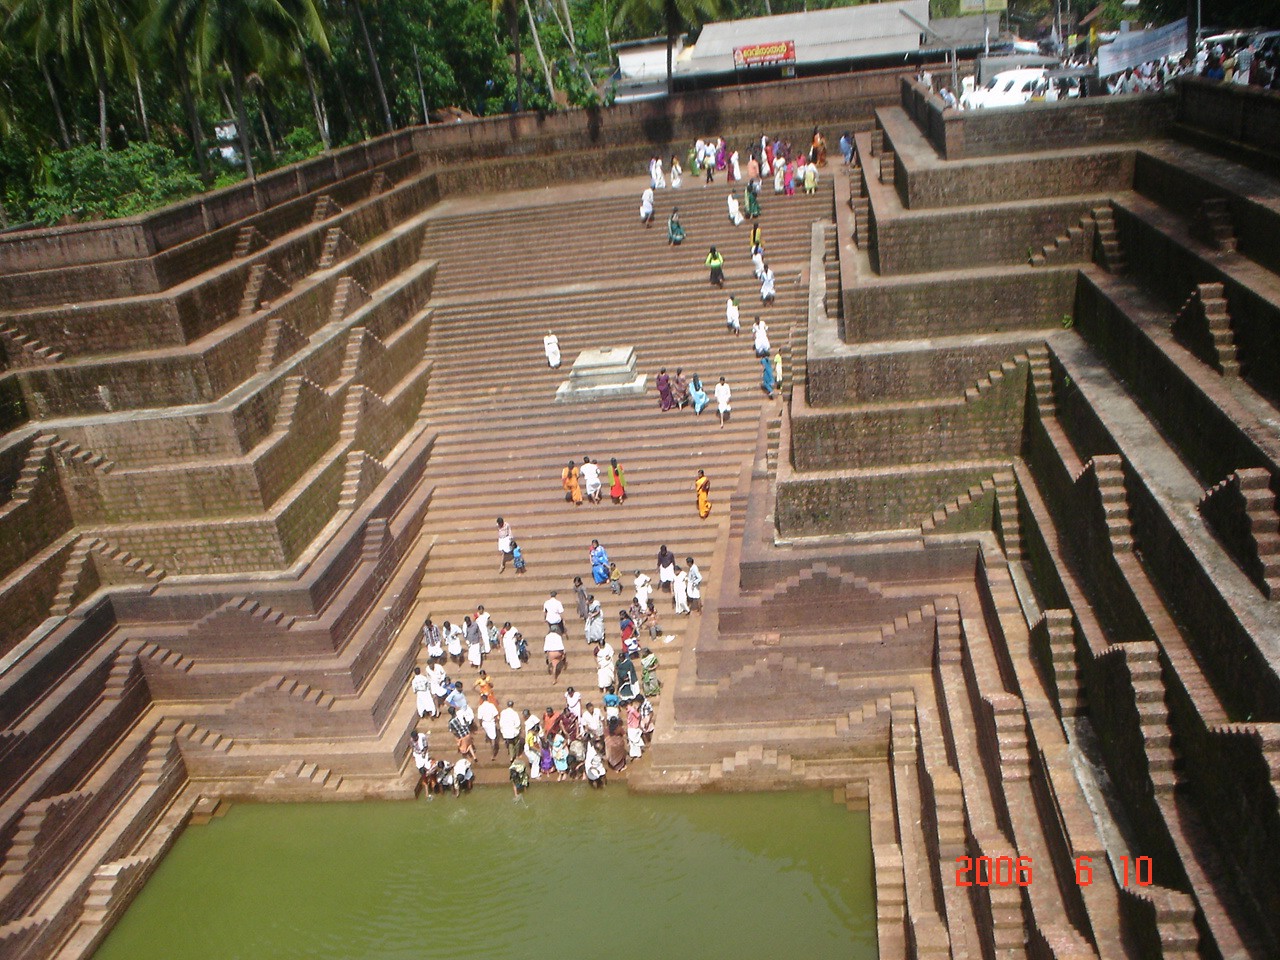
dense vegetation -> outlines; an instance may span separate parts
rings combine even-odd
[[[425,114],[453,105],[475,115],[608,100],[614,66],[610,43],[694,29],[710,19],[761,15],[836,5],[850,0],[0,0],[0,225],[122,216],[379,133],[422,122]],[[237,119],[239,155],[248,163],[230,165],[215,148],[214,124]],[[1050,8],[1051,0],[1022,0],[1013,4],[1015,25],[1033,21]],[[957,13],[960,0],[934,0],[935,14]],[[1219,3],[1204,0],[1206,21]],[[1085,11],[1089,0],[1062,0]]]

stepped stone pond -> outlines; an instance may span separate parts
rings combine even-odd
[[[774,960],[778,955],[869,960],[877,957],[868,816],[833,803],[828,792],[635,797],[616,784],[602,793],[576,786],[534,789],[519,803],[501,787],[480,787],[470,796],[408,802],[234,805],[225,817],[187,830],[95,955],[95,960],[277,960],[304,956],[321,960],[422,960],[426,958],[570,958],[604,955],[616,960],[686,957],[704,960]]]

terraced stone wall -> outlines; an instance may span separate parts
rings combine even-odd
[[[1182,78],[1177,87],[1178,117],[1181,122],[1215,137],[1222,138],[1262,151],[1280,154],[1280,102],[1273,93],[1252,87],[1232,87],[1199,78]]]
[[[1178,106],[1174,97],[1168,96],[1153,110],[1149,95],[1107,96],[1083,102],[1030,103],[1015,114],[998,110],[957,112],[942,110],[939,98],[930,95],[914,80],[902,81],[900,104],[919,124],[942,155],[951,160],[1022,152],[1028,143],[1045,150],[1087,146],[1092,144],[1145,140],[1165,134]]]

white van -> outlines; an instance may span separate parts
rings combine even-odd
[[[1015,106],[1029,102],[1038,91],[1043,89],[1046,72],[1045,68],[1021,68],[1002,72],[997,74],[981,87],[964,93],[961,100],[962,108],[969,109]]]

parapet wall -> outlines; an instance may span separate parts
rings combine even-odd
[[[875,107],[893,103],[905,70],[891,69],[697,91],[653,100],[557,112],[512,114],[468,122],[414,128],[414,149],[431,158],[462,156],[477,158],[566,150],[571,166],[583,151],[631,143],[662,147],[676,141],[686,146],[699,137],[716,136],[727,130],[759,127],[759,133],[774,133],[778,127],[801,127],[846,121],[855,116],[870,117]],[[840,132],[827,131],[832,152]]]
[[[337,150],[225,189],[207,193],[138,217],[0,234],[0,275],[152,256],[231,224],[412,152],[412,131],[403,131]]]
[[[1280,153],[1280,94],[1249,86],[1229,85],[1192,77],[1179,79],[1177,86],[1178,120],[1184,125],[1212,136],[1226,139],[1274,154]]]
[[[870,117],[875,107],[893,103],[903,70],[894,69],[686,93],[659,100],[547,113],[533,112],[408,129],[325,154],[238,185],[199,196],[138,217],[0,234],[0,275],[150,257],[414,152],[437,161],[542,155],[564,151],[572,157],[585,151],[633,145],[639,152],[759,124],[761,132],[848,120],[852,116]],[[496,188],[518,185],[493,182]]]
[[[1040,150],[1065,149],[1108,143],[1139,141],[1167,135],[1179,102],[1174,96],[1129,95],[1029,104],[1016,110],[978,110],[960,111],[945,109],[940,99],[916,81],[904,77],[900,87],[900,102],[942,156],[949,160],[1011,154],[1025,151],[1031,145]]]

